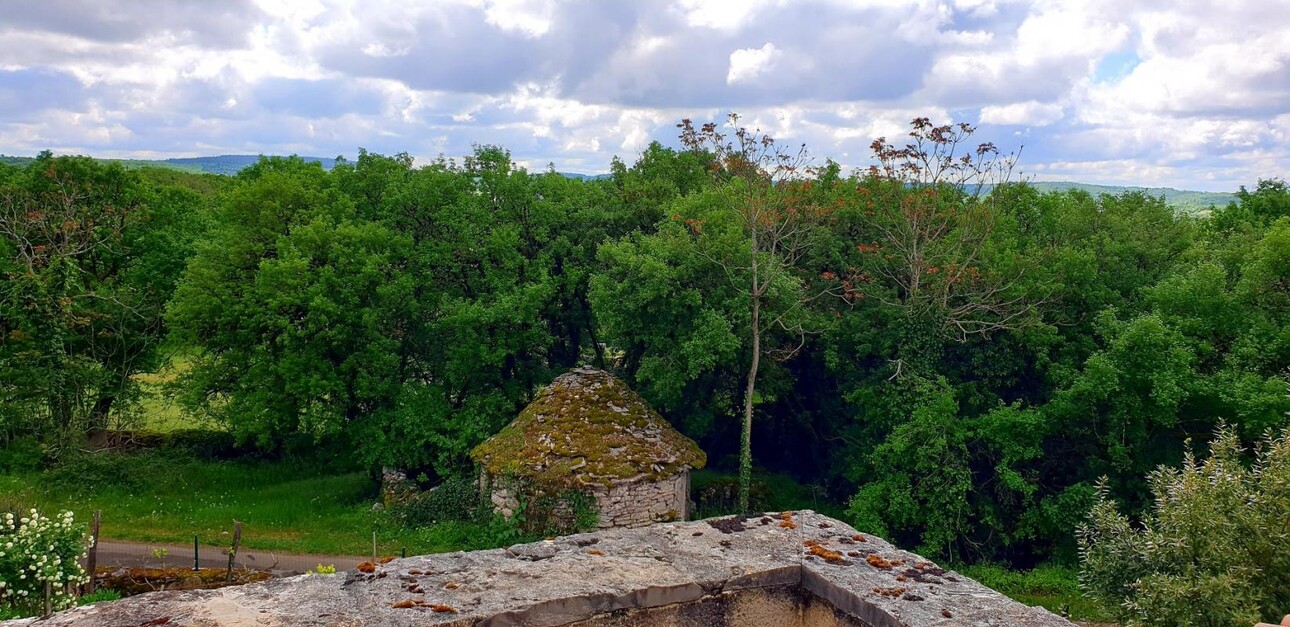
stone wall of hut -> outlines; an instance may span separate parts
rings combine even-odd
[[[688,519],[690,512],[690,479],[688,470],[674,476],[656,481],[641,481],[617,484],[591,490],[591,495],[595,500],[598,517],[598,525],[600,529],[644,527],[657,522],[668,522]],[[529,491],[521,484],[481,473],[481,488],[487,494],[495,512],[509,518],[520,510],[521,498]]]

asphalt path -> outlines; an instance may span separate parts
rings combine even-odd
[[[194,564],[193,545],[126,542],[100,539],[97,550],[97,566],[102,567],[170,567],[192,568]],[[371,557],[278,553],[244,548],[239,548],[234,563],[235,567],[269,571],[279,575],[302,573],[322,565],[335,567],[337,572],[354,569],[357,565]],[[224,567],[228,565],[227,547],[221,548],[202,545],[198,549],[198,564],[202,567]]]

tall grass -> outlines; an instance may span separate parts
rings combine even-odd
[[[162,543],[188,543],[195,534],[203,545],[226,546],[235,520],[244,523],[242,546],[267,551],[345,555],[365,555],[371,553],[371,534],[376,530],[380,552],[393,555],[405,548],[412,554],[481,547],[498,535],[471,523],[441,524],[407,530],[371,507],[377,499],[377,485],[364,473],[301,460],[205,460],[167,449],[128,453],[98,453],[71,460],[56,469],[39,472],[20,472],[0,477],[0,492],[6,499],[50,511],[71,509],[79,520],[88,520],[94,510],[102,510],[102,537],[109,539]]]

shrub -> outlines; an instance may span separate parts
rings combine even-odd
[[[1080,589],[1077,569],[1054,564],[1042,565],[1028,571],[1018,571],[996,564],[977,564],[959,568],[960,572],[990,588],[1026,605],[1040,605],[1055,613],[1066,615],[1073,620],[1104,623],[1112,616],[1102,604],[1083,595]]]
[[[1148,476],[1155,501],[1138,527],[1119,511],[1103,484],[1087,523],[1080,528],[1081,583],[1088,594],[1120,609],[1121,619],[1128,625],[1246,625],[1279,617],[1290,608],[1290,428],[1264,440],[1251,467],[1242,463],[1242,449],[1234,429],[1222,425],[1212,445],[1210,457],[1199,463],[1189,449],[1181,468],[1160,467]]]
[[[34,508],[21,517],[6,512],[0,520],[0,604],[20,613],[34,614],[42,608],[46,583],[51,587],[51,604],[54,610],[66,609],[75,603],[69,590],[74,586],[87,582],[88,578],[79,562],[88,547],[88,538],[83,526],[75,524],[70,510],[57,519],[42,516]]]
[[[81,597],[77,602],[78,605],[87,605],[100,602],[116,601],[122,598],[122,594],[117,590],[101,588],[92,593]]]
[[[39,441],[32,437],[17,438],[0,447],[0,471],[7,473],[28,472],[39,470],[44,460],[45,452]]]
[[[132,492],[142,489],[145,477],[166,471],[157,456],[134,453],[99,452],[67,455],[45,475],[44,482],[51,488],[75,494],[87,494],[106,487]]]
[[[526,494],[522,500],[519,510],[515,513],[514,522],[523,532],[543,536],[552,536],[591,531],[597,528],[599,520],[599,511],[594,496],[578,489],[569,489],[562,491],[542,491]]]
[[[695,504],[694,517],[697,519],[739,513],[738,501],[739,481],[737,476],[720,474],[710,471],[694,471],[691,475],[691,488]],[[769,491],[764,479],[756,475],[749,486],[749,511],[768,511],[772,509],[769,503]]]
[[[478,519],[481,512],[482,503],[477,483],[465,477],[454,477],[446,480],[434,489],[419,493],[391,506],[391,513],[403,526],[414,527],[446,521],[468,521]]]
[[[186,452],[198,459],[223,460],[254,456],[258,451],[251,447],[239,447],[233,434],[223,431],[204,429],[181,429],[163,435],[161,444],[166,447]]]

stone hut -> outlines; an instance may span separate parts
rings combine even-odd
[[[689,469],[704,467],[707,458],[695,443],[671,427],[643,398],[614,376],[596,368],[576,368],[556,378],[512,423],[471,452],[481,469],[481,487],[498,512],[510,518],[523,502],[530,507],[536,498],[556,499],[557,505],[568,495],[577,494],[593,498],[600,528],[637,527],[689,517]]]

